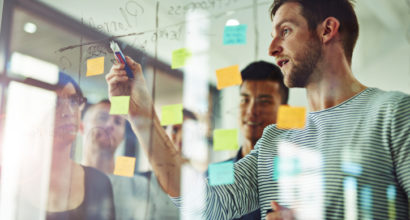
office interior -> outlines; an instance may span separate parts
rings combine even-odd
[[[26,212],[17,195],[28,193],[44,208],[46,202],[52,138],[47,132],[53,129],[53,107],[56,97],[53,89],[58,79],[58,72],[62,71],[71,76],[80,86],[88,103],[92,104],[108,98],[108,88],[105,76],[110,70],[115,58],[109,44],[110,40],[115,40],[124,53],[141,64],[148,87],[154,101],[155,109],[160,117],[162,106],[181,104],[198,116],[196,135],[198,146],[184,152],[197,160],[202,171],[210,164],[224,161],[236,155],[238,150],[213,151],[213,130],[218,129],[238,129],[239,85],[218,90],[216,70],[237,64],[241,70],[251,62],[260,60],[275,63],[275,59],[267,54],[271,40],[272,22],[268,11],[273,0],[116,0],[79,0],[63,1],[41,0],[1,0],[0,77],[0,164],[3,175],[8,168],[7,176],[1,176],[0,213],[2,219],[20,219],[33,213],[20,214]],[[353,74],[366,86],[379,88],[388,91],[392,90],[410,94],[410,0],[361,0],[354,3],[360,27],[360,33],[353,56],[352,67]],[[126,136],[114,156],[136,157],[134,174],[148,172],[152,169],[131,128],[126,127]],[[223,44],[224,26],[247,24],[246,43],[234,45]],[[289,96],[289,105],[307,107],[306,90],[301,88],[291,88]],[[96,76],[87,76],[87,60],[104,56],[104,73]],[[188,49],[192,54],[183,67],[172,68],[172,52],[182,48]],[[82,147],[83,135],[78,134],[71,150],[71,159],[81,164],[85,152]],[[23,179],[17,176],[31,171],[33,165],[38,172],[38,182],[16,184]],[[35,213],[35,219],[45,219],[44,211]],[[243,138],[239,132],[238,140],[239,146]],[[31,160],[24,160],[26,154],[30,154]],[[185,135],[191,131],[184,130]]]

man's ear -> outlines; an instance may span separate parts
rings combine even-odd
[[[338,19],[334,17],[328,17],[321,23],[319,31],[319,36],[321,39],[322,43],[326,43],[332,40],[339,32],[340,23]]]

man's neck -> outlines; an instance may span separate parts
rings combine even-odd
[[[255,141],[249,140],[250,139],[245,139],[243,144],[241,148],[241,154],[242,158],[246,156],[246,155],[250,153],[251,150],[253,150],[255,143],[256,145]]]
[[[327,59],[325,63],[318,64],[318,70],[312,76],[312,80],[306,87],[308,103],[311,111],[320,111],[337,105],[345,101],[367,88],[359,82],[352,74],[350,66],[347,62],[340,62],[340,60],[334,59]]]
[[[88,166],[93,167],[107,174],[112,174],[114,170],[114,152],[113,152],[101,150],[98,150],[102,148],[87,146],[86,149],[87,149],[85,158],[84,163],[84,165]]]

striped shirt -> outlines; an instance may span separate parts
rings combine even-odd
[[[399,92],[385,92],[375,88],[369,88],[335,107],[308,114],[305,130],[280,130],[274,125],[268,126],[252,152],[235,164],[235,183],[230,185],[207,186],[206,200],[201,210],[189,210],[202,213],[205,219],[233,219],[260,208],[263,220],[272,200],[295,211],[296,219],[409,219],[410,177],[410,96]],[[178,206],[182,206],[180,198],[171,198]]]

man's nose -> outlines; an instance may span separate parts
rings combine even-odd
[[[269,55],[275,57],[279,55],[283,50],[282,46],[280,44],[280,40],[277,38],[273,38],[273,39],[270,45],[269,50]]]
[[[254,101],[250,101],[250,102],[247,109],[247,114],[251,116],[253,115],[257,115],[258,111],[258,107],[256,102]]]

